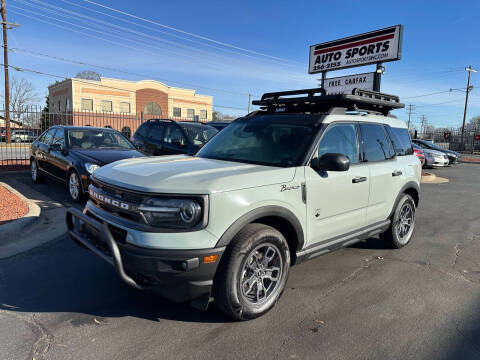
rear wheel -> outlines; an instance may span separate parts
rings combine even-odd
[[[282,234],[270,226],[255,223],[248,225],[237,234],[228,247],[217,273],[214,285],[214,296],[217,306],[225,313],[231,317],[240,320],[252,319],[261,316],[273,308],[283,292],[288,278],[290,263],[290,254],[287,242]]]
[[[79,175],[78,174],[75,170],[72,170],[69,174],[68,187],[69,185],[69,193],[72,200],[76,202],[80,202],[82,198],[83,194]]]
[[[409,194],[403,194],[395,209],[390,226],[387,231],[380,235],[380,236],[390,248],[401,248],[408,244],[412,238],[415,224],[415,213],[416,209],[414,200]]]

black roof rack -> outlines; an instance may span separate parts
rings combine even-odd
[[[320,88],[314,88],[308,89],[268,93],[263,94],[261,100],[253,100],[252,105],[261,106],[263,110],[270,112],[300,113],[304,112],[315,113],[327,113],[336,108],[341,108],[345,111],[360,111],[380,113],[386,115],[393,109],[405,108],[403,102],[401,104],[398,96],[372,91],[355,88],[351,94],[347,94],[327,95],[324,89]],[[292,97],[292,95],[306,95],[299,97]]]

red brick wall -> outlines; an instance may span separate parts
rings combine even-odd
[[[168,109],[168,94],[158,90],[146,88],[147,89],[136,90],[136,109],[137,117],[141,118],[144,108],[148,103],[153,102],[157,103],[160,107],[162,111],[162,118],[169,118]],[[149,116],[144,113],[144,119],[157,117],[159,116]]]

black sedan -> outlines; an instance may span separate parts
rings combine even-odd
[[[123,159],[137,157],[144,157],[145,155],[137,150],[129,140],[116,130],[105,128],[70,126],[53,126],[37,138],[31,145],[31,172],[32,180],[36,183],[42,182],[46,176],[53,179],[68,183],[70,196],[75,201],[80,201],[88,188],[90,176],[96,169],[106,164]]]
[[[438,151],[442,152],[448,156],[451,165],[459,162],[461,159],[461,154],[452,150],[444,149],[437,145],[431,142],[425,140],[419,139],[412,139],[413,143],[424,149],[429,149]]]

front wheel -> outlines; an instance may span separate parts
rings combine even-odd
[[[386,245],[392,248],[400,248],[406,246],[412,238],[415,224],[415,213],[416,209],[414,200],[409,194],[403,194],[395,209],[390,226],[387,231],[380,235],[381,239],[385,241]]]
[[[33,182],[38,184],[39,183],[43,182],[44,180],[43,176],[40,173],[37,162],[35,159],[31,159],[31,165],[30,163],[31,173],[31,177]]]
[[[69,193],[72,200],[76,202],[80,202],[83,194],[82,188],[79,175],[78,174],[75,170],[72,170],[69,174],[68,187],[69,185]]]
[[[234,319],[241,320],[253,319],[264,314],[274,307],[284,290],[288,277],[290,265],[290,254],[287,242],[283,235],[275,229],[267,225],[254,223],[246,226],[237,234],[228,247],[216,276],[213,290],[215,302],[222,311]]]

